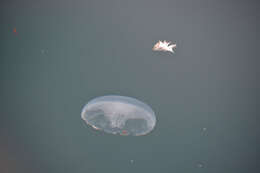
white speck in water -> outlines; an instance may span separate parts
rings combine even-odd
[[[130,160],[131,164],[133,164],[134,160]]]
[[[204,166],[204,164],[200,162],[201,163],[197,163],[197,167],[199,168],[203,168]]]
[[[205,127],[201,129],[205,132],[206,130],[207,132],[207,128]]]

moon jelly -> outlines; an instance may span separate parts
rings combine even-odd
[[[82,119],[89,125],[93,127],[94,129],[98,130],[102,130],[108,133],[124,135],[128,135],[137,136],[144,135],[152,131],[155,126],[156,122],[156,118],[153,110],[146,104],[136,99],[129,97],[112,95],[110,96],[106,96],[98,97],[88,102],[84,107],[81,114]]]

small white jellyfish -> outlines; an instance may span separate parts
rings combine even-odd
[[[168,51],[174,53],[173,48],[176,48],[176,44],[171,44],[170,40],[168,43],[165,39],[163,42],[159,40],[154,46],[152,49],[154,51],[161,51],[166,52]]]

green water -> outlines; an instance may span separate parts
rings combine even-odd
[[[113,1],[56,1],[27,1],[4,2],[1,7],[0,34],[0,77],[1,81],[0,92],[0,172],[5,173],[72,173],[171,173],[178,172],[233,173],[256,172],[256,115],[260,113],[256,108],[256,93],[257,89],[256,74],[256,3],[252,1],[227,1],[201,1],[195,2],[190,0],[176,1]],[[91,99],[104,95],[120,95],[133,97],[143,101],[152,107],[156,114],[157,122],[155,129],[149,135],[137,137],[113,135],[93,130],[80,117],[83,106]],[[154,43],[164,39],[177,43],[176,54],[151,51]],[[17,32],[12,32],[15,27]]]

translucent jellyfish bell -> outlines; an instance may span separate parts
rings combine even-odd
[[[95,129],[99,130],[103,130],[108,133],[124,135],[130,135],[137,136],[144,135],[152,131],[155,126],[156,122],[156,118],[153,110],[146,104],[136,99],[130,97],[120,96],[101,96],[103,97],[98,97],[92,100],[85,105],[82,111],[81,116],[84,121]]]

